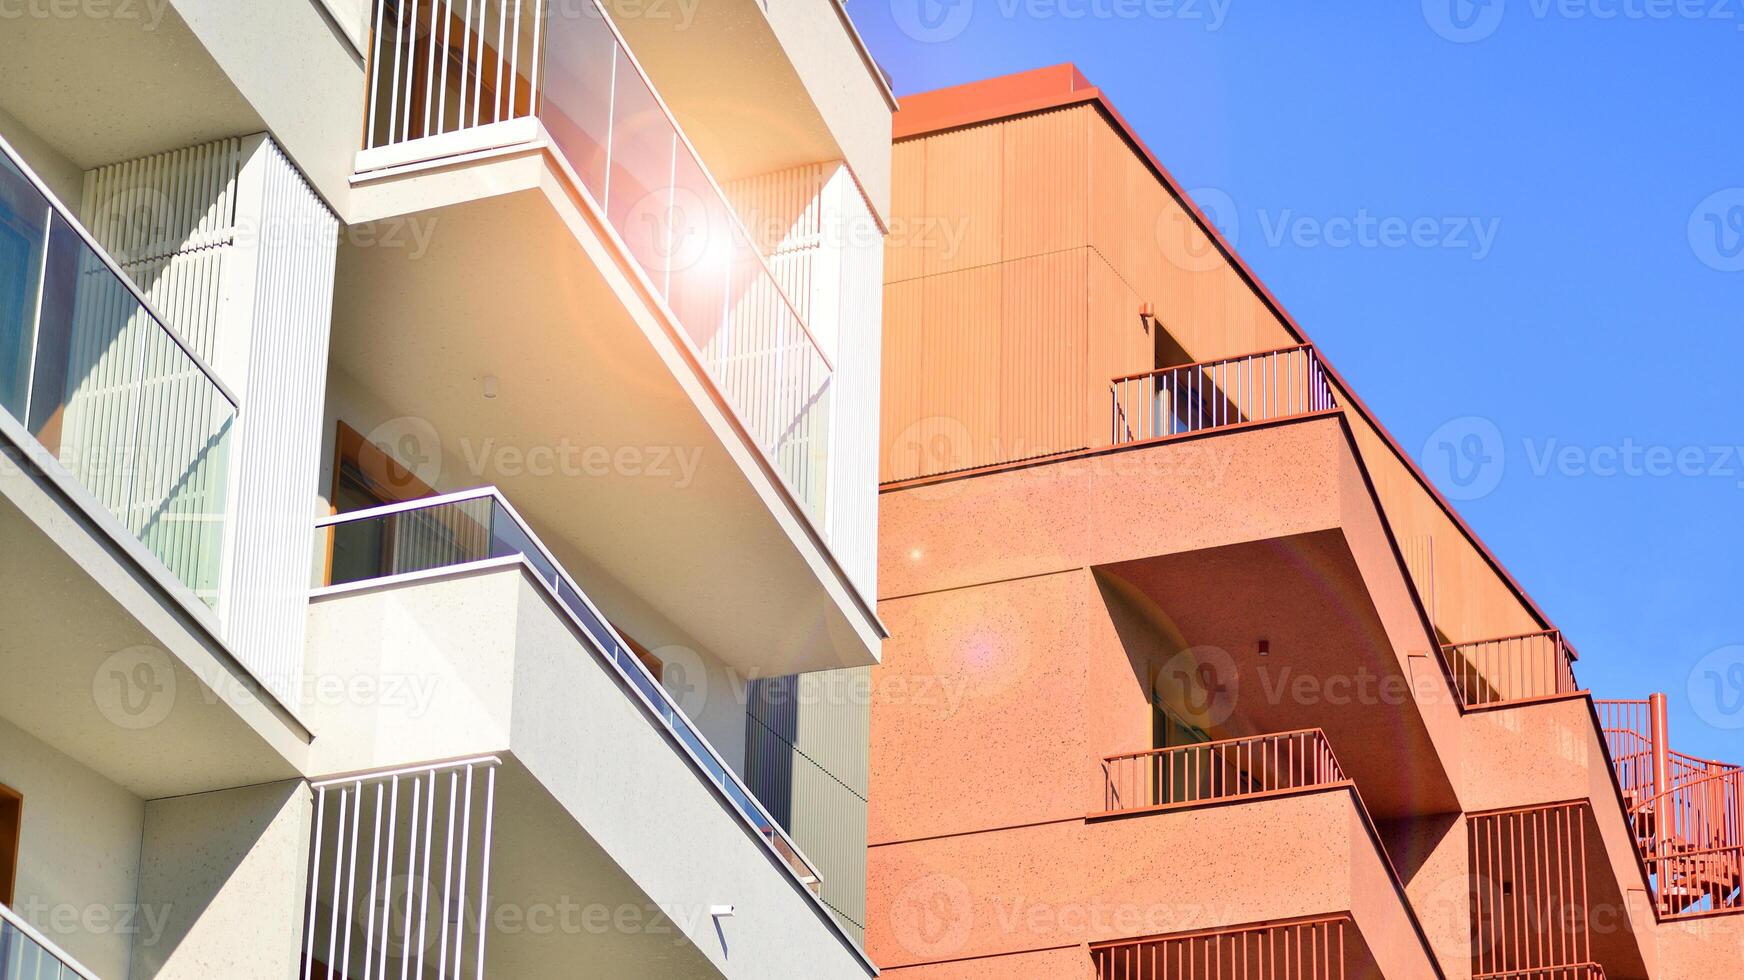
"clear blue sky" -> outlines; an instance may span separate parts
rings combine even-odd
[[[1233,230],[1240,251],[1401,441],[1452,494],[1464,515],[1582,652],[1579,677],[1602,698],[1671,694],[1673,739],[1682,750],[1744,762],[1744,646],[1744,521],[1744,124],[1738,99],[1744,55],[1744,0],[1489,0],[1372,0],[850,0],[848,9],[900,95],[1069,60],[1109,95],[1165,165]],[[1343,235],[1363,217],[1427,222],[1417,243]]]

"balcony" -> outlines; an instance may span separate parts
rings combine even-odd
[[[356,217],[382,228],[427,221],[433,233],[423,251],[346,246],[341,252],[333,361],[370,401],[429,425],[428,456],[467,468],[465,483],[502,485],[555,543],[580,549],[590,575],[649,600],[661,615],[745,674],[780,674],[874,662],[881,629],[838,552],[847,518],[831,499],[858,490],[834,485],[837,375],[830,346],[817,338],[608,17],[591,3],[547,16],[537,6],[500,2],[435,6],[381,0],[370,67],[370,112],[352,200]],[[488,448],[505,442],[514,433],[514,452],[568,453],[580,463],[552,474],[504,464]],[[668,460],[669,476],[615,463],[627,451]],[[695,468],[679,476],[674,458]]]
[[[1573,671],[1574,651],[1564,640],[1560,631],[1550,631],[1443,646],[1442,653],[1463,703],[1467,709],[1494,707],[1576,695],[1580,690]]]
[[[0,980],[98,980],[97,976],[71,958],[19,917],[13,910],[0,902]]]
[[[1216,430],[1229,430],[1305,416],[1337,409],[1329,376],[1314,346],[1303,345],[1117,377],[1111,381],[1112,444],[1118,446],[1164,440]]]
[[[855,973],[859,955],[819,898],[815,868],[499,491],[487,488],[325,518],[320,543],[331,548],[330,584],[318,590],[311,611],[311,669],[359,683],[401,676],[434,695],[428,704],[318,705],[317,721],[339,741],[315,762],[320,771],[377,773],[362,782],[390,795],[366,800],[367,812],[405,821],[405,797],[395,818],[392,773],[428,768],[418,760],[469,757],[492,760],[476,771],[475,823],[498,830],[492,898],[524,908],[599,892],[638,907],[701,909],[723,904],[740,905],[738,928],[764,938],[787,931],[790,955],[815,957],[833,973]],[[609,942],[591,934],[534,939],[522,934],[492,945],[491,959],[517,965],[487,975],[548,975],[564,957],[598,957]],[[674,939],[619,938],[629,972],[650,970],[649,950]],[[703,917],[676,925],[694,946],[712,946],[713,925]],[[437,791],[452,796],[462,776],[444,776]],[[466,941],[482,957],[483,936]],[[340,789],[357,781],[348,776],[331,782]]]
[[[1216,801],[1266,796],[1349,783],[1323,731],[1313,730],[1217,741],[1106,757],[1103,762],[1106,814],[1201,805]]]

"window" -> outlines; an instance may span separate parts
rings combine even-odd
[[[22,795],[4,784],[0,784],[0,904],[13,905],[22,826]]]
[[[434,495],[436,491],[382,449],[368,442],[363,435],[342,421],[337,423],[333,484],[330,497],[334,513],[345,513]],[[343,538],[329,534],[326,583],[349,582],[370,578],[389,570],[393,558],[385,524],[371,522],[352,526]]]

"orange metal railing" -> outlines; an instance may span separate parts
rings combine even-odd
[[[1497,973],[1480,974],[1474,975],[1473,980],[1605,980],[1605,972],[1598,963],[1584,963],[1575,965],[1533,968]]]
[[[1111,382],[1112,444],[1119,445],[1294,417],[1336,408],[1330,377],[1316,349],[1309,344],[1282,349],[1116,377]]]
[[[1587,876],[1587,828],[1591,807],[1585,801],[1474,814],[1468,820],[1469,859],[1473,885],[1473,975],[1486,978],[1581,977],[1592,961]]]
[[[1669,747],[1667,701],[1662,693],[1645,700],[1611,700],[1595,702],[1622,794],[1635,843],[1652,885],[1659,917],[1668,919],[1744,910],[1744,767],[1677,752]]]
[[[1540,632],[1443,646],[1443,655],[1464,704],[1468,708],[1502,704],[1576,693],[1579,689],[1573,670],[1574,655],[1558,630]]]
[[[1333,784],[1347,780],[1322,729],[1208,742],[1111,756],[1103,760],[1106,813],[1175,806],[1184,806]]]
[[[1344,980],[1347,974],[1346,932],[1355,928],[1349,916],[1336,916],[1281,923],[1122,941],[1090,946],[1097,980]]]

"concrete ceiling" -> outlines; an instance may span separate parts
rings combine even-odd
[[[0,107],[78,167],[84,169],[267,128],[168,2],[142,2],[109,4],[112,16],[31,16],[8,18],[0,35]]]

